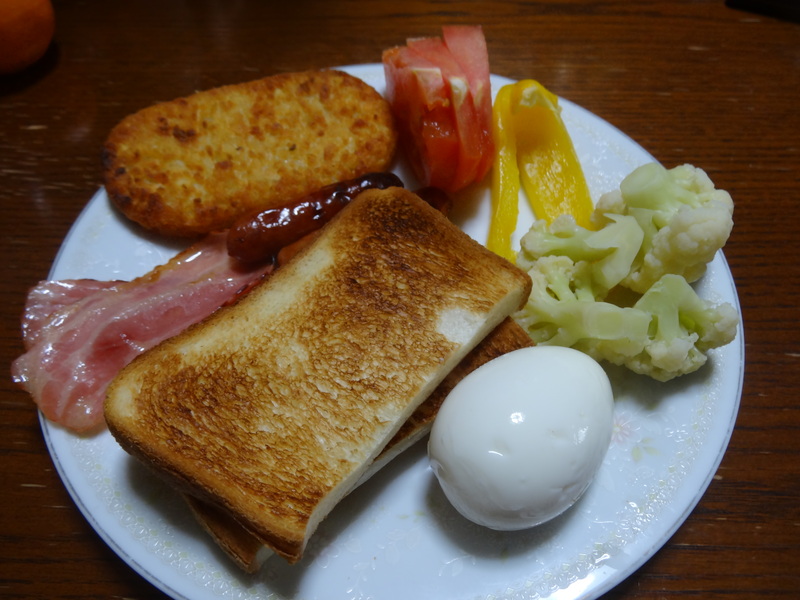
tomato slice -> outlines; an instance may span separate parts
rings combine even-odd
[[[468,80],[476,112],[476,118],[481,131],[483,160],[476,173],[476,180],[482,180],[491,167],[494,153],[494,145],[492,135],[492,102],[490,72],[488,50],[484,34],[481,26],[461,25],[452,25],[442,27],[444,42],[455,59],[461,67]]]
[[[387,96],[392,105],[404,149],[423,184],[435,186],[449,192],[456,192],[474,182],[482,180],[491,167],[494,151],[491,130],[491,89],[486,45],[481,27],[453,26],[444,29],[445,39],[438,37],[409,39],[406,46],[386,50],[382,56],[387,80]]]
[[[406,47],[397,47],[384,52],[383,61],[387,84],[387,97],[392,105],[397,122],[401,143],[412,166],[423,184],[450,190],[459,151],[459,142],[454,115],[446,83],[438,66],[423,58]]]
[[[461,68],[441,38],[432,37],[408,40],[408,49],[439,67],[452,105],[459,141],[458,159],[450,188],[455,191],[463,188],[476,180],[476,170],[482,159],[481,134],[477,121],[475,108],[468,80]]]

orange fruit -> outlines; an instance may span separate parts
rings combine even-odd
[[[55,29],[54,11],[50,0],[0,0],[0,74],[7,74],[20,71],[34,63],[43,55],[51,43]]]

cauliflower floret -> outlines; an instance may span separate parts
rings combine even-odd
[[[644,312],[651,316],[650,331],[642,352],[625,360],[623,364],[635,372],[648,375],[660,381],[666,381],[680,375],[691,373],[700,368],[707,360],[706,351],[725,345],[734,340],[739,321],[737,311],[728,303],[712,306],[701,299],[682,276],[667,274],[655,283],[636,303],[633,308]]]
[[[682,276],[668,274],[655,283],[631,308],[595,300],[592,289],[589,264],[581,261],[575,263],[567,256],[547,256],[539,259],[528,272],[532,280],[532,293],[525,307],[514,316],[517,322],[526,329],[537,344],[567,346],[580,350],[598,360],[624,366],[635,372],[663,381],[696,371],[707,362],[707,350],[725,345],[734,339],[739,320],[736,310],[727,303],[713,306],[701,299]]]
[[[666,273],[681,275],[690,283],[696,281],[705,273],[707,264],[727,241],[733,226],[733,202],[727,191],[715,189],[714,184],[703,170],[690,165],[682,165],[669,170],[654,162],[639,167],[624,179],[619,190],[605,194],[599,200],[592,219],[594,225],[603,226],[616,218],[612,215],[629,215],[635,218],[644,232],[644,239],[629,274],[622,281],[622,285],[643,294]]]
[[[531,269],[539,258],[546,256],[558,255],[569,257],[572,261],[586,263],[582,268],[588,270],[587,277],[591,280],[595,296],[601,300],[608,291],[621,282],[627,275],[643,241],[644,233],[634,217],[614,214],[608,216],[607,224],[597,232],[578,226],[571,215],[561,215],[549,227],[544,220],[536,221],[521,241],[521,250],[516,259],[516,265],[525,270]]]
[[[585,261],[574,262],[568,256],[546,256],[537,260],[528,272],[532,280],[532,292],[526,305],[514,317],[525,328],[537,344],[574,347],[599,360],[607,359],[619,364],[641,353],[647,340],[650,317],[645,312],[631,308],[625,308],[597,300],[592,287],[591,266]]]

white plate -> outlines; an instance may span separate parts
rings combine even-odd
[[[594,484],[575,507],[554,521],[526,532],[502,533],[482,529],[463,520],[447,503],[427,464],[424,442],[417,445],[340,504],[314,535],[304,559],[293,567],[274,557],[257,576],[244,576],[222,555],[190,516],[180,498],[121,450],[109,433],[81,438],[43,420],[42,428],[58,472],[81,511],[108,544],[139,573],[172,597],[195,600],[221,598],[348,598],[476,599],[595,598],[627,577],[661,547],[693,509],[714,475],[727,445],[738,410],[743,378],[743,337],[741,326],[735,342],[711,354],[710,363],[699,372],[664,385],[618,370],[610,370],[616,395],[615,426],[612,444]],[[115,213],[102,189],[94,196],[69,233],[53,266],[51,278],[131,278],[165,261],[179,249],[144,237]],[[566,100],[562,112],[584,167],[594,197],[615,187],[634,167],[653,159],[647,152],[609,124]],[[697,289],[704,298],[738,305],[736,290],[724,257],[719,252]],[[488,202],[468,202],[456,217],[464,230],[480,241],[486,237]],[[380,64],[346,68],[382,92],[385,84]],[[492,76],[494,90],[511,80]],[[524,213],[519,231],[527,230],[531,217]],[[474,193],[482,198],[489,194],[484,188]]]

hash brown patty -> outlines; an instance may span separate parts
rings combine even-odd
[[[324,186],[370,172],[388,170],[394,155],[397,138],[389,103],[369,85],[355,77],[334,69],[274,75],[250,82],[219,87],[146,108],[123,119],[111,132],[103,148],[104,181],[109,197],[124,215],[148,229],[169,236],[196,236],[229,227],[238,216],[251,211],[285,205]]]

